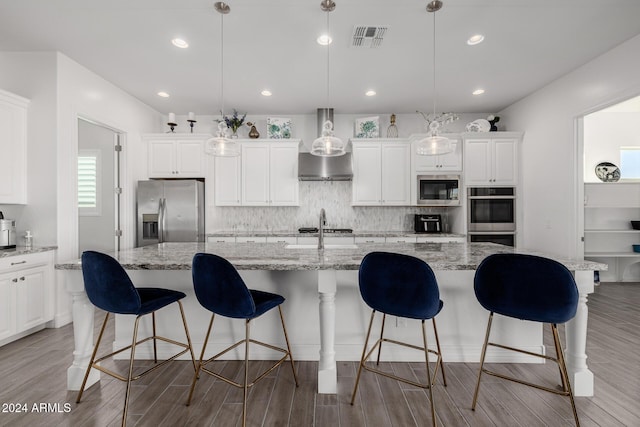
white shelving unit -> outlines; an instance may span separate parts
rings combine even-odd
[[[585,183],[584,248],[584,254],[585,258],[603,262],[609,265],[609,272],[601,272],[601,281],[640,281],[640,253],[633,252],[632,244],[640,244],[640,230],[633,230],[629,221],[634,220],[640,220],[640,182],[616,183]]]

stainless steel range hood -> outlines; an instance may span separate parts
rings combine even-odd
[[[299,181],[351,181],[353,176],[351,158],[351,152],[344,155],[335,157],[322,157],[313,155],[310,153],[299,153],[298,172]]]

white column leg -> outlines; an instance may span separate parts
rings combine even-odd
[[[586,348],[588,315],[587,296],[594,291],[593,271],[575,271],[574,275],[579,291],[579,298],[576,316],[565,325],[566,339],[566,348],[565,355],[567,368],[573,391],[575,396],[594,396],[594,377],[592,372],[588,369],[587,362]]]
[[[332,270],[319,270],[318,275],[319,309],[320,325],[320,356],[318,372],[318,393],[337,394],[337,371],[335,357],[335,298],[337,286],[336,283],[336,271]]]
[[[83,287],[81,276],[76,277],[71,271],[67,276],[67,280],[72,282],[79,277],[81,288],[67,283],[67,290],[72,294],[72,309],[74,336],[74,343],[73,360],[72,364],[67,371],[67,390],[79,390],[83,380],[93,349],[94,307],[88,299]],[[100,380],[100,372],[94,369],[90,374],[85,387],[87,388]]]

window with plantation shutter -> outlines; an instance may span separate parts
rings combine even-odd
[[[80,150],[78,157],[78,194],[77,196],[79,212],[80,215],[100,215],[101,211],[100,201],[101,199],[100,173],[99,169],[100,161],[100,150]]]

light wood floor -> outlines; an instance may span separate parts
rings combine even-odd
[[[338,396],[315,394],[317,362],[298,362],[297,367],[301,387],[295,388],[289,366],[284,365],[253,388],[249,398],[248,425],[255,426],[430,426],[429,405],[425,391],[365,372],[362,378],[356,404],[350,407],[349,402],[357,367],[357,362],[338,362]],[[0,348],[0,404],[27,404],[29,413],[0,413],[0,426],[119,426],[123,404],[124,384],[105,375],[99,384],[87,390],[80,405],[75,404],[76,393],[66,391],[66,369],[71,364],[70,351],[73,346],[72,327],[46,330]],[[603,283],[589,299],[590,312],[587,350],[589,367],[595,375],[595,398],[575,398],[582,426],[640,426],[640,283]],[[446,367],[448,386],[437,385],[434,389],[439,426],[570,426],[573,421],[568,399],[484,376],[478,407],[475,412],[469,410],[479,364],[448,363]],[[193,373],[190,362],[175,362],[133,384],[128,421],[129,426],[238,426],[242,408],[242,392],[205,374],[200,379],[190,408],[184,405]],[[536,381],[548,381],[552,386],[558,384],[558,372],[554,363],[542,365],[506,364],[492,367]],[[403,375],[425,378],[424,365],[419,363],[384,363],[384,368]],[[227,374],[241,378],[241,362],[219,362],[218,367]],[[70,412],[33,412],[33,403],[59,404],[61,411],[69,404]],[[550,333],[545,330],[545,343],[552,354],[553,348]],[[252,370],[260,369],[265,362],[256,361]],[[114,328],[110,328],[106,340],[112,340]]]

